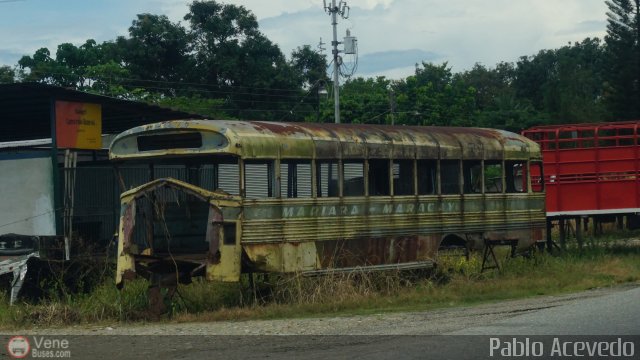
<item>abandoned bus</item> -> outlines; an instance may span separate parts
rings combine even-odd
[[[130,179],[121,178],[121,184],[130,189],[122,194],[118,242],[117,285],[138,274],[162,283],[189,282],[193,276],[205,276],[209,280],[236,282],[243,273],[319,273],[357,269],[410,269],[432,266],[440,246],[460,245],[479,249],[488,241],[510,240],[522,250],[544,239],[545,224],[544,193],[539,179],[530,179],[530,168],[541,164],[539,145],[517,134],[493,129],[233,121],[179,120],[136,127],[117,136],[110,148],[110,158],[118,168],[135,167],[149,175],[149,181],[142,184],[126,184]]]

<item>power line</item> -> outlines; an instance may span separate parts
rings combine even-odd
[[[306,91],[304,95],[293,100],[294,95],[282,95],[247,93],[241,93],[225,91],[220,91],[197,89],[190,88],[182,89],[178,89],[166,87],[159,87],[139,85],[134,85],[116,80],[111,80],[112,84],[122,85],[126,90],[131,91],[127,87],[141,88],[147,90],[179,90],[188,93],[219,94],[238,95],[240,94],[269,97],[279,97],[289,99],[289,101],[272,101],[251,99],[235,98],[214,98],[211,100],[223,100],[228,104],[247,104],[251,103],[258,104],[268,104],[288,106],[294,106],[289,110],[269,108],[258,109],[236,108],[209,106],[191,106],[192,109],[207,110],[229,111],[272,112],[291,112],[297,109],[308,97],[316,84]],[[377,104],[373,105],[369,104],[366,109],[362,109],[366,112],[380,112],[388,109],[388,106],[384,104]],[[171,107],[171,104],[163,104],[157,101],[151,101],[157,104]],[[306,111],[297,111],[300,112],[312,112],[312,110]],[[400,115],[403,112],[395,112]],[[139,100],[145,101],[143,98]],[[158,80],[156,83],[160,83]]]
[[[0,225],[0,228],[6,227],[12,225],[30,220],[43,216],[55,213],[56,211],[60,211],[64,209],[60,208],[58,209],[53,209],[40,214],[25,218],[8,223]],[[0,1],[0,3],[3,2],[8,2],[6,1]]]
[[[231,88],[255,90],[265,90],[287,92],[300,92],[300,90],[292,89],[261,87],[254,87],[223,84],[225,85],[221,85],[202,83],[197,83],[180,81],[180,82],[165,80],[154,80],[134,78],[116,77],[111,77],[82,75],[70,73],[65,73],[45,71],[35,70],[30,70],[29,74],[34,73],[44,75],[55,75],[84,78],[88,80],[94,79],[109,80],[117,79],[127,81],[149,83],[156,83],[178,85],[186,85],[199,86],[211,88]],[[208,90],[212,92],[217,90]]]
[[[210,106],[204,105],[194,105],[189,107],[195,111],[218,112],[257,113],[283,113],[286,115],[281,119],[285,119],[287,113],[291,114],[295,111],[300,114],[307,115],[314,113],[314,110],[308,109],[304,109],[298,110],[298,108],[309,96],[314,87],[313,85],[302,97],[295,100],[283,101],[273,101],[249,99],[237,98],[215,98],[213,99],[223,100],[228,104],[237,104],[237,107],[217,107],[215,103]],[[125,90],[130,91],[129,87],[140,88],[151,91],[156,90],[175,90],[187,93],[221,94],[238,95],[240,94],[251,95],[258,97],[278,97],[286,99],[293,99],[295,95],[279,95],[259,93],[248,93],[217,90],[209,90],[189,88],[167,87],[130,84],[118,78],[108,78],[112,84],[122,85]],[[387,104],[368,104],[365,108],[357,109],[353,109],[360,117],[367,113],[377,113],[379,114],[364,121],[371,121],[389,112],[389,108]],[[278,108],[241,108],[242,104],[269,104],[277,106],[294,106],[289,110]],[[415,111],[392,111],[392,114],[407,114],[424,117],[424,111],[429,109],[422,109],[422,114]],[[146,82],[164,85],[183,85],[183,83],[151,80]],[[171,104],[163,104],[160,102],[151,100],[137,99],[139,101],[144,101],[154,103],[161,106],[172,107]],[[44,73],[48,74],[69,75],[64,73]],[[130,79],[134,82],[140,81],[140,79]],[[106,78],[96,77],[94,78],[106,79]]]
[[[294,111],[299,105],[303,103],[306,98],[310,95],[313,90],[318,91],[318,85],[325,80],[319,79],[321,80],[318,80],[311,86],[310,87],[306,94],[301,98],[299,102],[297,102],[294,106],[288,113],[293,114]],[[287,115],[285,114],[280,121],[283,121],[286,117]]]
[[[115,79],[111,79],[108,83],[108,85],[119,85],[124,87],[144,89],[147,90],[157,90],[168,91],[172,90],[184,92],[207,94],[232,95],[248,95],[258,97],[275,98],[292,99],[289,101],[277,101],[255,100],[248,100],[235,98],[234,101],[248,101],[272,103],[277,102],[292,103],[298,100],[298,94],[304,93],[302,89],[295,91],[298,93],[289,95],[283,94],[253,93],[218,90],[210,90],[190,88],[170,87],[169,86],[165,87],[141,85]],[[99,79],[106,82],[106,78],[95,77],[94,79]],[[47,72],[44,74],[53,74]],[[86,86],[87,88],[91,88],[91,86]]]

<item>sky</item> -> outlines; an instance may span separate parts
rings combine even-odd
[[[358,67],[354,76],[385,76],[396,79],[406,77],[414,72],[416,63],[426,61],[440,64],[446,61],[455,72],[470,69],[476,62],[492,68],[500,61],[514,62],[521,56],[534,54],[543,49],[552,49],[589,37],[604,37],[606,30],[606,6],[604,0],[351,0],[346,2],[351,9],[349,18],[338,20],[338,34],[340,41],[348,28],[358,41]],[[173,21],[182,21],[192,0],[0,0],[0,65],[15,65],[22,55],[32,55],[37,48],[46,47],[54,53],[58,44],[68,42],[79,45],[89,38],[100,42],[114,39],[120,35],[125,35],[135,15],[141,13],[165,14]],[[332,36],[331,17],[323,11],[323,0],[228,0],[219,2],[244,6],[255,14],[259,21],[261,31],[288,56],[299,46],[309,45],[316,49],[321,37],[328,55]],[[344,59],[351,62],[354,58],[349,55]]]

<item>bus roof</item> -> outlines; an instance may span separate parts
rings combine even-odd
[[[267,159],[280,158],[303,159],[307,158],[328,159],[388,158],[401,159],[513,159],[524,160],[541,158],[539,147],[536,143],[520,135],[502,130],[479,128],[423,126],[400,126],[357,124],[295,123],[251,121],[213,120],[175,120],[136,127],[119,134],[110,145],[110,156],[111,160],[206,154],[226,154],[238,156],[245,159]]]

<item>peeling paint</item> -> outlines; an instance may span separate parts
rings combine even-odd
[[[293,199],[274,198],[251,200],[217,191],[209,191],[188,183],[170,178],[161,178],[123,193],[119,239],[117,284],[134,273],[157,272],[173,282],[190,281],[190,277],[201,274],[209,280],[238,281],[242,272],[323,272],[331,269],[374,268],[411,268],[434,263],[441,240],[450,234],[469,239],[470,247],[480,247],[484,239],[520,239],[519,246],[525,248],[544,238],[544,193],[504,194],[397,196],[375,196]],[[229,121],[179,120],[135,128],[121,134],[111,144],[110,159],[127,160],[181,156],[186,157],[221,154],[237,156],[241,161],[259,159],[393,159],[540,160],[540,149],[534,142],[513,133],[490,129],[332,124],[280,123]],[[135,226],[136,202],[148,199],[150,194],[167,188],[183,193],[207,204],[209,211],[205,220],[207,248],[200,253],[189,253],[178,256],[157,253],[133,246],[130,240]],[[163,149],[137,152],[136,138],[141,135],[174,134],[196,131],[202,135],[202,146],[198,148]]]

